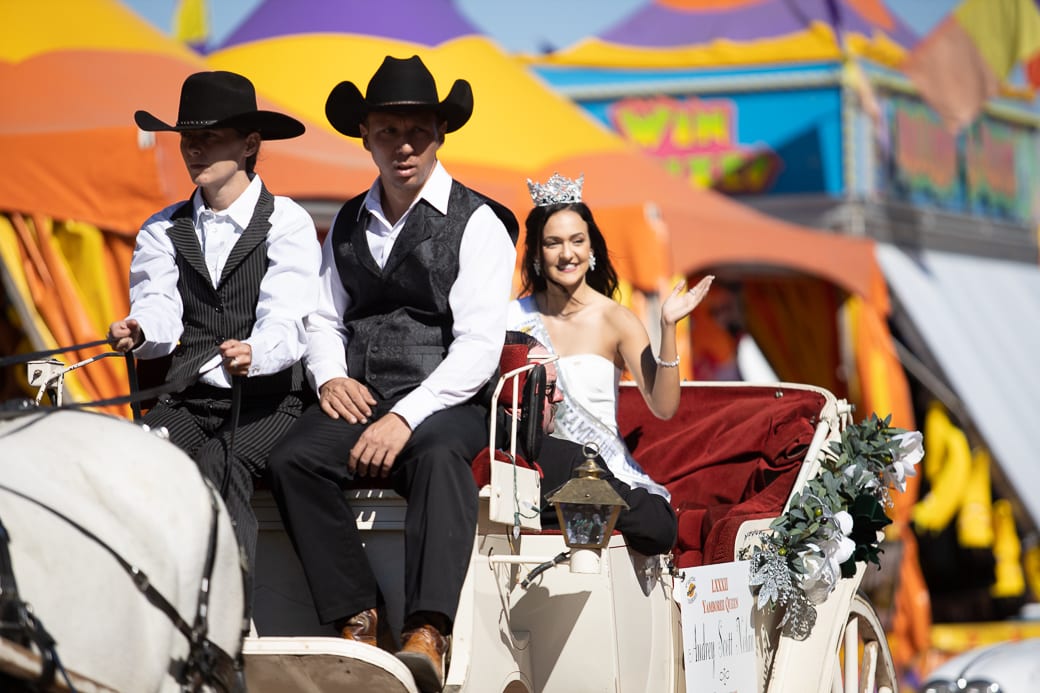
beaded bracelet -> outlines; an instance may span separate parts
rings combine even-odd
[[[678,355],[673,361],[663,361],[659,356],[655,356],[655,360],[658,365],[662,367],[676,367],[680,364],[680,359]]]

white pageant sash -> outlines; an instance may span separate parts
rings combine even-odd
[[[643,470],[632,456],[616,431],[616,423],[612,426],[603,422],[581,404],[573,395],[566,382],[563,364],[557,361],[558,386],[562,391],[564,399],[558,407],[554,435],[583,445],[590,442],[596,445],[602,458],[613,475],[632,487],[640,487],[670,500],[670,495],[666,488],[656,482]],[[515,302],[520,308],[519,315],[511,315],[509,328],[529,334],[539,340],[550,351],[555,353],[546,328],[532,296],[527,296]]]

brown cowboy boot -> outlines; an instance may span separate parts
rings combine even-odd
[[[410,670],[420,691],[430,693],[442,690],[444,686],[446,661],[450,645],[450,635],[446,636],[431,624],[423,624],[411,630],[407,630],[402,633],[403,647],[396,655]]]

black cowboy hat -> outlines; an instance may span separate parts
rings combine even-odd
[[[143,110],[136,111],[134,117],[136,124],[144,131],[169,131],[180,132],[204,129],[233,128],[259,132],[264,140],[288,139],[304,134],[305,126],[295,118],[276,112],[257,109],[254,85],[244,76],[228,71],[198,72],[187,77],[182,86],[177,123],[171,126]]]
[[[370,111],[431,110],[447,124],[446,132],[456,131],[468,121],[473,111],[473,99],[471,85],[463,79],[456,80],[446,98],[439,102],[436,84],[433,76],[418,56],[414,55],[406,60],[387,56],[370,80],[364,98],[355,83],[344,81],[333,88],[326,102],[326,116],[335,129],[349,137],[361,137],[359,126]]]

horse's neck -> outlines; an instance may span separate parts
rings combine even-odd
[[[211,496],[194,463],[173,445],[125,421],[79,412],[62,412],[45,416],[27,425],[0,422],[0,443],[6,452],[0,463],[0,483],[38,502],[32,504],[0,488],[0,513],[10,532],[12,561],[22,593],[59,644],[59,655],[67,667],[120,690],[178,690],[167,673],[173,660],[184,659],[188,643],[166,616],[149,603],[135,587],[129,574],[99,543],[88,538],[67,520],[77,523],[126,561],[141,571],[189,624],[194,620],[210,532]],[[244,599],[236,539],[221,505],[217,560],[212,578],[209,632],[218,645],[233,653],[238,651]]]

